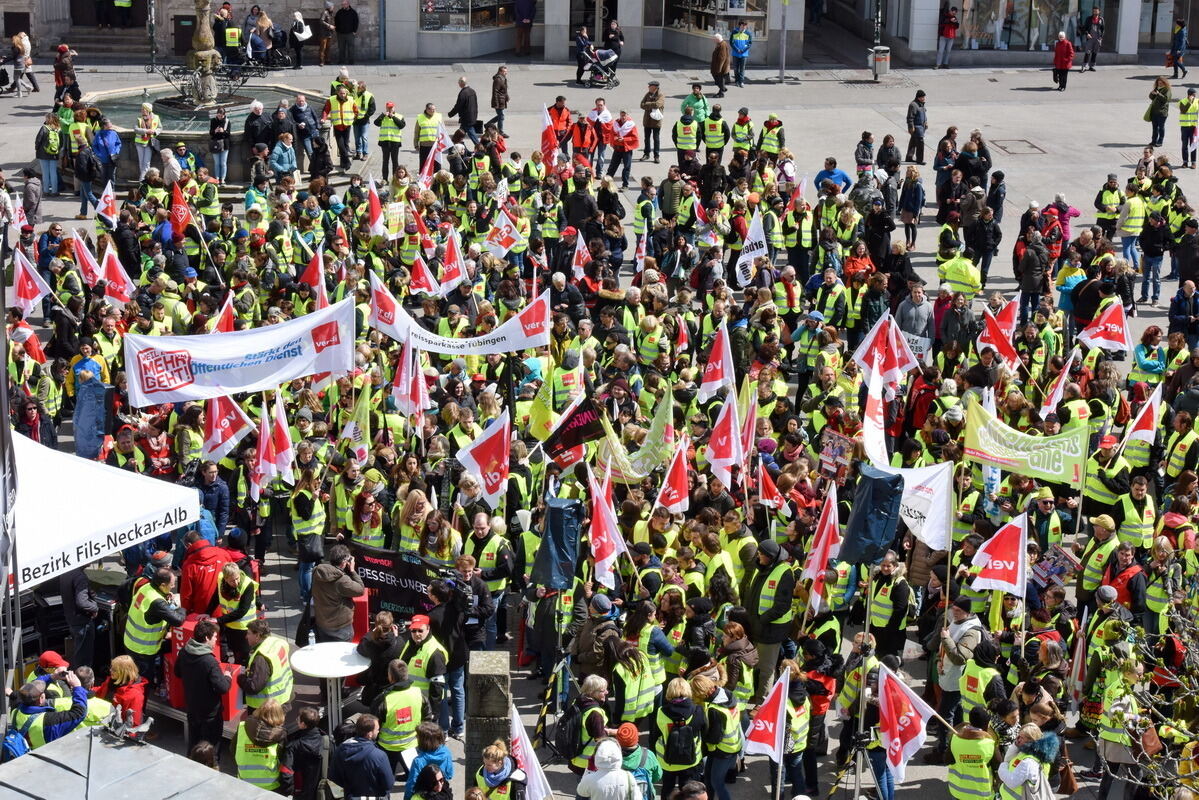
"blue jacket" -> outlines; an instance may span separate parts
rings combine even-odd
[[[405,800],[409,800],[414,793],[415,782],[422,770],[428,765],[432,764],[437,766],[448,781],[452,780],[454,773],[453,757],[450,751],[444,744],[430,752],[418,750],[408,771],[408,777],[405,788]]]
[[[228,522],[230,497],[228,486],[224,480],[218,476],[212,484],[208,484],[201,480],[197,487],[201,495],[201,506],[210,511],[218,533],[223,532]]]
[[[395,779],[386,754],[374,741],[351,737],[338,747],[332,757],[329,769],[329,779],[343,788],[346,797],[386,797]]]
[[[821,185],[825,179],[830,179],[838,186],[840,192],[845,192],[853,185],[853,181],[847,173],[838,167],[831,170],[827,169],[823,169],[816,174],[814,184],[818,193]]]
[[[1199,323],[1190,322],[1189,317],[1199,315],[1199,292],[1195,293],[1188,299],[1180,288],[1171,301],[1168,312],[1169,322],[1168,333],[1181,332],[1189,336],[1199,333]]]
[[[115,162],[119,156],[122,146],[119,134],[115,131],[102,129],[93,137],[92,148],[101,163],[106,165]]]
[[[94,377],[85,383],[77,383],[77,398],[73,418],[75,434],[75,454],[80,457],[95,460],[98,456],[105,432],[105,422],[106,418],[105,403],[106,392],[110,387]]]
[[[1184,27],[1175,29],[1172,38],[1171,53],[1178,55],[1184,55],[1188,48],[1189,43],[1187,29]]]
[[[290,115],[295,124],[298,141],[314,138],[319,132],[319,124],[311,106],[307,104],[303,107],[293,104],[290,108]],[[301,128],[302,123],[305,127]]]
[[[84,687],[76,687],[71,690],[72,706],[68,711],[57,711],[51,706],[29,706],[22,704],[18,709],[25,714],[44,714],[43,727],[45,741],[48,743],[62,737],[76,728],[83,721],[87,714],[88,692]]]
[[[920,178],[914,183],[903,182],[898,203],[898,207],[901,212],[905,211],[917,215],[921,213],[925,204],[926,193]]]
[[[281,142],[276,144],[271,153],[269,160],[270,167],[279,175],[286,173],[290,173],[298,169],[294,147],[288,147]]]
[[[745,58],[749,56],[753,40],[752,32],[747,28],[744,32],[744,37],[741,36],[742,32],[736,29],[729,38],[732,57],[739,58]]]

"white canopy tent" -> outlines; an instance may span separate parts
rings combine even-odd
[[[199,492],[54,450],[12,432],[17,476],[17,491],[14,514],[17,563],[12,567],[22,591],[137,543],[199,520]]]

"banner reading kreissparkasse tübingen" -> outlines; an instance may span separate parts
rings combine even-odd
[[[967,400],[965,454],[967,458],[1019,474],[1054,483],[1068,484],[1074,488],[1081,488],[1085,477],[1089,428],[1084,425],[1069,431],[1052,436],[1033,436],[1019,432],[986,412],[977,401]]]

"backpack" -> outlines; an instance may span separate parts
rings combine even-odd
[[[570,703],[557,721],[555,728],[553,741],[555,749],[561,758],[569,760],[579,756],[582,750],[582,712],[578,703]]]
[[[672,765],[679,765],[690,764],[696,760],[697,737],[689,720],[672,724],[667,737],[664,753],[666,761]]]
[[[638,765],[630,770],[634,781],[641,793],[642,800],[653,800],[656,796],[653,781],[647,766],[648,756],[648,752],[643,748],[641,748],[640,755],[640,761]]]
[[[4,735],[2,745],[0,745],[0,763],[6,763],[27,753],[31,750],[30,746],[22,731],[10,726]]]

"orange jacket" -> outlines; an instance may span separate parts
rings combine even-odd
[[[581,124],[575,124],[570,127],[571,137],[571,141],[573,149],[581,149],[589,151],[596,147],[598,140],[594,127],[590,122],[583,120]]]

